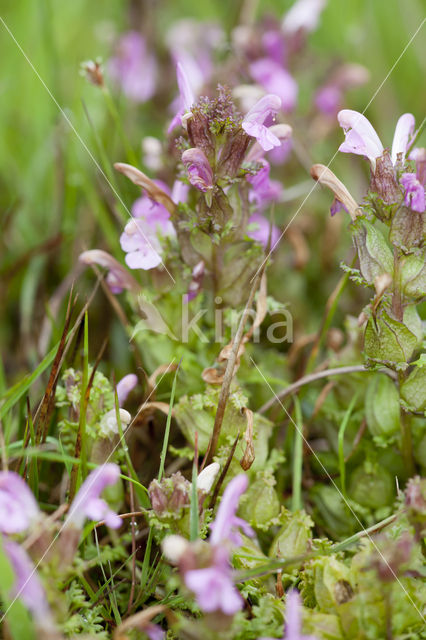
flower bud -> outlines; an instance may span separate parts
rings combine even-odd
[[[192,109],[192,117],[187,122],[187,127],[188,135],[191,146],[199,149],[208,157],[210,157],[214,150],[214,140],[209,125],[209,120],[208,116],[198,109]]]
[[[170,563],[175,565],[179,564],[182,557],[188,550],[191,544],[184,538],[182,536],[173,534],[165,537],[161,544],[162,550],[165,556]]]
[[[398,208],[392,219],[390,233],[389,237],[392,244],[405,250],[421,246],[424,242],[424,214],[411,210],[404,206]]]
[[[81,68],[88,81],[92,84],[96,86],[103,87],[104,83],[103,71],[101,62],[98,58],[97,60],[93,61],[92,60],[86,61],[81,64]]]
[[[153,510],[158,517],[168,517],[179,518],[182,514],[182,509],[190,504],[190,489],[191,485],[189,481],[184,478],[180,472],[178,472],[167,478],[163,478],[160,482],[157,480],[153,480],[148,487],[148,492]]]
[[[283,526],[273,541],[269,551],[269,556],[272,558],[278,557],[287,560],[307,553],[311,537],[311,529],[313,526],[313,522],[309,516],[303,511],[299,511],[294,513],[286,512],[285,514],[286,520]]]
[[[186,168],[190,183],[200,191],[205,192],[213,188],[213,173],[207,158],[203,151],[197,148],[192,148],[185,151],[182,155],[182,161]]]
[[[98,432],[101,437],[105,438],[110,439],[119,434],[119,430],[117,420],[116,410],[112,409],[102,416],[99,426]],[[131,420],[131,414],[125,410],[120,408],[119,413],[121,424],[123,432],[125,431]]]
[[[327,612],[331,612],[335,611],[336,607],[350,600],[354,595],[349,568],[334,556],[324,556],[312,561],[309,565],[313,572],[315,598],[318,605],[321,610]]]
[[[387,505],[391,504],[395,496],[394,481],[390,473],[382,467],[367,462],[359,466],[352,472],[349,488],[349,493],[352,499],[359,503],[360,505],[374,510]]]
[[[210,492],[216,478],[220,470],[220,465],[216,462],[209,465],[203,469],[200,473],[197,478],[197,490],[204,492],[206,495]]]
[[[400,428],[400,412],[399,395],[394,382],[387,375],[379,374],[372,374],[373,378],[367,387],[365,402],[365,408],[367,424],[369,430],[375,440],[383,444],[392,441],[399,432]]]

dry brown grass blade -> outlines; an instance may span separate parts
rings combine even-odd
[[[211,462],[214,454],[216,450],[225,411],[230,391],[231,384],[238,365],[240,350],[244,336],[244,329],[251,310],[255,295],[266,269],[267,261],[266,259],[254,278],[254,281],[243,313],[232,344],[220,392],[219,398],[212,435],[203,461],[202,468]]]
[[[54,404],[56,387],[65,350],[72,313],[75,307],[77,297],[72,302],[73,292],[73,288],[71,288],[66,314],[64,326],[57,352],[54,359],[46,388],[45,393],[34,418],[35,438],[36,445],[44,443],[48,432],[49,420]]]
[[[233,374],[235,375],[240,365],[240,360],[245,351],[245,345],[251,338],[255,330],[259,328],[265,317],[267,312],[267,288],[266,273],[263,272],[260,283],[260,288],[256,308],[256,314],[252,325],[245,335],[242,337],[241,342],[238,348]],[[229,342],[220,352],[217,358],[217,365],[203,370],[202,375],[202,379],[209,384],[218,385],[223,383],[227,369],[225,365],[228,361],[233,351],[234,341]]]
[[[217,482],[215,488],[214,492],[209,504],[209,509],[214,509],[220,490],[225,478],[232,460],[240,437],[240,433],[238,433],[236,437],[223,469]]]
[[[90,395],[93,384],[95,374],[101,360],[109,338],[105,338],[102,344],[97,357],[86,388],[84,398],[82,409],[84,416],[86,413],[90,398]],[[75,495],[79,466],[77,463],[73,465],[71,472],[70,483],[69,502],[71,502]],[[83,436],[82,431],[84,425],[80,415],[79,425],[76,440],[74,456],[76,459],[80,459],[82,444],[82,438]]]
[[[170,623],[172,624],[176,621],[176,617],[168,607],[159,604],[150,607],[133,615],[128,618],[117,627],[114,632],[113,640],[130,640],[130,636],[126,633],[133,629],[138,629],[142,631],[151,623],[151,620],[161,613],[165,613]]]
[[[244,439],[246,443],[246,447],[243,455],[240,461],[240,464],[243,470],[246,471],[251,467],[255,459],[255,454],[253,440],[253,412],[245,406],[242,411],[246,417],[247,421],[247,426],[246,431],[244,435]]]

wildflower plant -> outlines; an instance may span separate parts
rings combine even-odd
[[[43,325],[39,340],[53,347],[35,372],[0,398],[0,614],[7,638],[111,638],[269,640],[415,639],[424,637],[424,540],[426,529],[426,469],[424,321],[420,320],[426,295],[425,200],[426,154],[412,113],[398,117],[391,147],[386,147],[366,115],[348,107],[348,96],[370,79],[364,66],[335,60],[326,72],[309,48],[309,36],[320,24],[327,0],[297,0],[283,16],[251,17],[252,3],[243,3],[239,22],[226,31],[217,25],[184,19],[174,22],[157,41],[132,3],[133,28],[112,40],[110,60],[82,63],[91,91],[101,99],[117,136],[95,136],[104,174],[115,198],[91,185],[91,203],[106,206],[89,240],[78,238],[78,259],[67,282],[91,266],[98,281],[87,299],[70,297],[62,336]],[[365,159],[369,182],[340,180],[327,164],[314,164],[307,176],[311,158],[322,159],[322,145],[338,134],[341,165],[352,163],[354,177]],[[333,193],[329,216],[312,178]],[[30,633],[19,631],[19,606],[23,608]],[[63,287],[50,300],[53,315]],[[50,366],[45,392],[38,382]],[[338,285],[333,261],[342,261]],[[294,216],[288,207],[293,201],[301,203]],[[74,286],[96,280],[90,274]],[[92,313],[101,316],[93,328]]]

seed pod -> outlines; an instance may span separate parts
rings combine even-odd
[[[367,324],[364,337],[364,350],[367,357],[375,361],[387,363],[401,363],[408,362],[419,342],[421,327],[418,322],[418,315],[415,308],[407,307],[404,311],[404,322],[400,322],[391,316],[386,310],[382,309],[380,313],[375,320],[370,318]]]
[[[310,517],[304,511],[300,511],[292,514],[288,511],[287,520],[282,528],[273,541],[268,555],[273,558],[278,557],[287,560],[305,554],[308,550],[309,541],[311,540],[311,530],[313,523]]]
[[[311,562],[309,566],[312,567],[314,575],[314,591],[317,604],[322,611],[331,612],[335,611],[336,607],[350,600],[354,596],[354,591],[350,581],[351,580],[349,568],[333,556],[323,556]]]
[[[401,270],[401,286],[404,294],[419,300],[426,296],[426,256],[424,253],[420,256],[413,254],[409,255],[402,261]]]
[[[273,518],[279,515],[280,505],[278,495],[274,488],[276,482],[274,476],[268,472],[261,472],[257,474],[255,482],[251,484],[244,496],[241,500],[239,514],[243,519],[248,521],[254,527],[265,525]]]

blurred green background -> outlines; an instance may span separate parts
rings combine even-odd
[[[2,319],[0,333],[5,367],[12,380],[23,370],[30,368],[41,358],[35,337],[45,313],[53,313],[47,302],[61,284],[66,289],[73,279],[72,269],[81,250],[107,244],[110,251],[120,257],[119,234],[121,213],[110,190],[84,145],[102,165],[103,160],[97,138],[101,139],[108,163],[124,157],[102,94],[79,74],[80,63],[86,59],[109,58],[115,38],[123,31],[135,26],[134,20],[149,20],[151,41],[160,52],[164,46],[164,35],[172,21],[186,16],[220,22],[228,32],[234,24],[242,3],[211,0],[157,0],[128,2],[124,0],[101,2],[46,0],[3,0],[0,15],[0,54],[3,65],[0,76],[1,168],[0,208],[2,221],[0,262]],[[318,30],[310,36],[311,58],[321,60],[312,72],[306,68],[306,77],[318,85],[324,79],[308,76],[323,72],[324,76],[331,61],[359,62],[370,70],[371,80],[354,94],[351,108],[363,110],[377,91],[367,113],[385,144],[391,144],[395,123],[401,113],[411,110],[420,124],[426,107],[424,93],[426,28],[424,24],[405,52],[405,48],[425,17],[425,4],[420,0],[330,0],[322,16]],[[118,106],[132,146],[138,152],[143,135],[162,135],[164,123],[157,120],[152,105],[131,106],[120,100]],[[311,161],[328,163],[343,138],[338,126],[316,149],[306,149]],[[332,167],[357,192],[364,168],[354,178],[352,165],[347,156],[337,155]],[[269,11],[281,17],[292,2],[261,1],[256,4],[258,15]],[[303,84],[299,109],[308,109],[313,94]],[[54,101],[61,106],[80,137],[70,128]],[[136,193],[132,190],[122,195],[129,207]],[[119,338],[115,350],[118,358],[123,340]],[[329,206],[329,197],[321,195],[324,206]],[[289,218],[296,208],[292,203]]]

